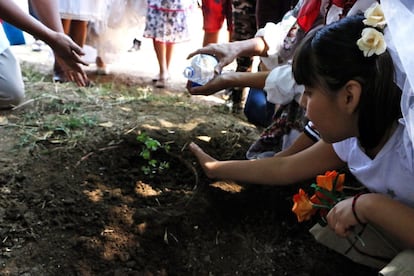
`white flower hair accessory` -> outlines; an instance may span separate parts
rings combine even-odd
[[[364,15],[366,19],[363,20],[363,22],[367,27],[362,30],[361,37],[357,42],[359,48],[363,53],[365,57],[371,57],[373,54],[380,55],[385,52],[387,47],[385,41],[383,33],[381,32],[384,28],[386,24],[385,17],[380,5],[376,1],[372,6],[365,11]]]
[[[379,3],[376,2],[370,6],[365,12],[364,15],[366,19],[362,21],[365,25],[370,26],[377,28],[384,29],[386,23],[384,14]]]
[[[364,28],[362,32],[362,36],[357,42],[359,49],[364,52],[363,53],[365,57],[369,57],[373,55],[374,54],[379,55],[385,52],[386,48],[386,44],[385,42],[384,35],[380,32],[373,28]]]

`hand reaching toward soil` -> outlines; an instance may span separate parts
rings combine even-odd
[[[219,161],[215,159],[203,151],[198,145],[193,142],[189,143],[189,148],[194,155],[195,155],[204,171],[208,178],[214,178],[214,176],[211,171],[213,169],[214,165],[214,164]]]

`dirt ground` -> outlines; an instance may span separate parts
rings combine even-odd
[[[182,89],[161,93],[139,79],[132,79],[128,76],[111,76],[95,80],[95,86],[90,88],[78,88],[70,84],[52,84],[47,76],[40,75],[30,68],[25,70],[28,104],[13,111],[3,111],[0,115],[1,148],[0,167],[0,275],[263,275],[377,275],[371,269],[356,264],[316,243],[308,232],[313,223],[298,223],[291,210],[292,198],[298,187],[279,188],[211,180],[206,178],[185,146],[191,141],[196,141],[208,152],[220,159],[244,159],[245,150],[260,132],[240,115],[235,117],[224,105],[213,105],[189,97]],[[151,159],[169,164],[169,168],[145,175],[143,168],[149,163],[140,155],[145,147],[136,138],[144,132],[163,146],[169,145],[169,151],[161,148],[153,153]]]

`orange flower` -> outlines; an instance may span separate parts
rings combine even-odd
[[[319,187],[329,191],[333,191],[334,184],[336,179],[336,183],[335,190],[338,191],[342,191],[344,186],[345,174],[339,174],[335,171],[328,171],[323,175],[318,175],[316,178],[316,182]]]
[[[326,221],[325,218],[330,209],[338,202],[344,198],[343,189],[344,188],[345,174],[339,174],[335,171],[328,171],[323,175],[318,175],[316,178],[316,184],[312,182],[311,187],[315,189],[315,193],[310,197],[300,188],[299,192],[293,196],[294,205],[292,210],[296,215],[299,222],[310,219],[314,214],[318,213],[320,217],[320,221],[321,225],[326,225]]]
[[[309,220],[311,217],[316,211],[317,210],[313,208],[313,205],[305,191],[303,189],[299,189],[299,193],[295,194],[293,197],[294,204],[292,208],[292,210],[296,215],[299,223],[305,220]]]
[[[324,205],[321,200],[322,199],[329,202],[330,203],[332,203],[332,200],[329,199],[320,192],[315,192],[315,194],[311,196],[310,201],[315,205],[312,207],[316,208],[315,207],[317,208],[323,205]],[[319,208],[319,215],[322,217],[326,217],[327,213],[328,215],[329,210],[325,208]]]

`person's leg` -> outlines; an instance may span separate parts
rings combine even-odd
[[[97,67],[96,72],[97,75],[106,75],[108,74],[108,70],[106,65],[100,54],[98,52],[98,55],[95,60],[96,66]]]
[[[174,48],[174,43],[166,43],[166,70],[167,70],[165,75],[163,79],[166,80],[169,78],[169,70],[173,54]]]
[[[217,43],[219,38],[219,32],[206,32],[204,33],[203,42],[203,46],[205,46],[212,43]]]
[[[397,241],[386,235],[386,233],[380,229],[368,224],[364,226],[358,225],[354,227],[352,233],[346,238],[339,237],[334,231],[328,227],[323,227],[317,224],[310,229],[310,233],[314,236],[317,241],[327,247],[347,257],[355,262],[378,269],[381,269],[389,263],[401,250]]]
[[[256,27],[255,8],[256,10],[256,0],[232,0],[233,8],[233,31],[231,37],[233,41],[238,41],[253,38],[257,30]],[[232,104],[232,111],[235,113],[240,113],[243,109],[244,91],[245,87],[235,87],[228,90]],[[253,57],[238,57],[236,61],[237,61],[237,65],[236,72],[250,72],[253,61]]]
[[[224,3],[228,0],[219,0],[221,1],[213,0],[202,0],[203,25],[204,34],[203,41],[203,47],[211,43],[217,43],[219,38],[219,32],[221,28],[224,21],[225,16]]]
[[[169,60],[167,64],[167,44],[163,42],[157,41],[154,38],[153,42],[154,50],[155,50],[159,66],[159,73],[158,78],[155,85],[159,88],[163,88],[165,85],[165,80],[168,79],[168,70]]]
[[[87,27],[88,23],[87,21],[73,20],[72,19],[70,26],[69,35],[73,40],[76,43],[81,47],[83,47],[85,45],[87,33]]]
[[[19,104],[23,101],[24,97],[24,84],[22,79],[22,75],[19,63],[14,56],[10,50],[11,49],[7,49],[2,53],[0,55],[0,109],[9,109]]]
[[[65,34],[69,35],[70,34],[71,24],[71,20],[69,19],[61,19],[63,28]]]
[[[275,111],[275,105],[267,101],[266,93],[264,90],[255,88],[250,88],[246,101],[244,109],[244,113],[249,122],[262,127],[267,127],[272,121],[272,117]]]
[[[380,276],[393,276],[410,275],[414,275],[414,250],[413,250],[408,249],[401,252],[388,264],[382,269],[379,273]]]

